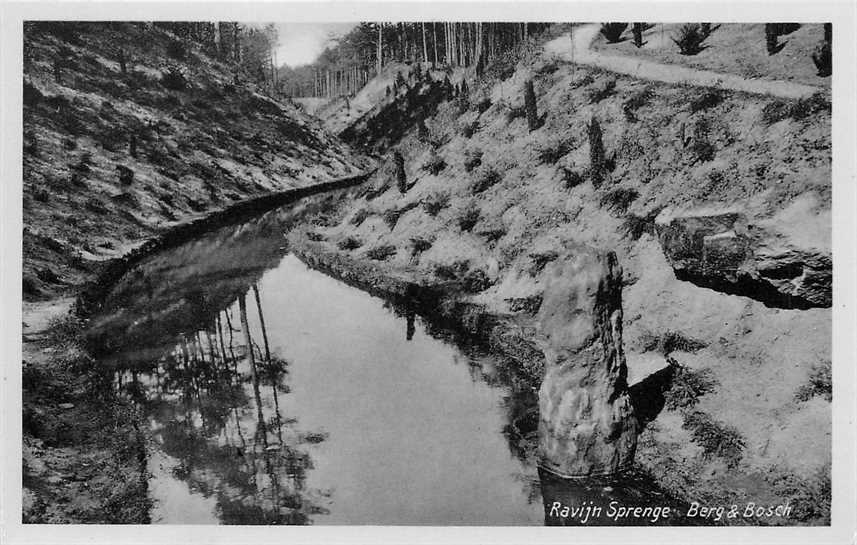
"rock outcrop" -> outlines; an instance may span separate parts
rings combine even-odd
[[[539,394],[540,421],[539,426],[540,451],[542,467],[561,476],[590,476],[616,473],[628,467],[633,460],[638,426],[627,391],[625,359],[622,344],[622,310],[621,306],[622,272],[614,253],[602,253],[582,246],[567,249],[566,255],[546,266],[544,299],[538,316],[543,337],[542,345],[545,355],[545,373]]]
[[[720,291],[753,298],[775,308],[795,308],[830,307],[832,303],[832,258],[828,249],[802,245],[796,237],[784,232],[800,228],[800,224],[784,227],[778,219],[754,221],[749,214],[736,209],[723,211],[695,210],[677,213],[666,208],[656,219],[656,232],[664,253],[674,270],[677,278]]]

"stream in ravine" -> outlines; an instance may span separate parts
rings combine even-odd
[[[583,518],[548,516],[557,501],[572,508],[593,502],[607,510],[608,504],[657,506],[671,504],[648,484],[629,480],[619,482],[563,481],[540,475],[536,461],[537,392],[503,359],[470,346],[458,346],[417,315],[311,269],[289,253],[284,233],[322,201],[318,196],[267,213],[238,225],[226,226],[143,259],[110,288],[102,311],[92,318],[90,336],[103,349],[99,362],[116,370],[116,386],[139,403],[147,429],[149,485],[153,523],[270,524],[573,524]],[[586,524],[613,524],[604,513]],[[648,518],[623,521],[650,525]]]

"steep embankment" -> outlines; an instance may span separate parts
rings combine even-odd
[[[30,523],[148,523],[146,427],[110,371],[96,365],[81,341],[86,323],[66,313],[80,284],[95,277],[102,262],[121,255],[168,228],[255,197],[357,174],[370,164],[293,105],[269,97],[235,75],[235,67],[215,60],[197,47],[151,25],[120,23],[25,23],[23,232],[23,521]]]
[[[234,75],[235,69],[161,29],[138,24],[27,23],[25,39],[24,92],[24,298],[30,300],[49,297],[90,276],[91,262],[117,256],[166,227],[255,196],[358,173],[366,164],[296,106],[270,98]]]
[[[565,246],[581,243],[617,253],[624,272],[624,337],[631,397],[643,429],[636,461],[671,491],[689,500],[733,503],[791,501],[796,510],[790,522],[819,523],[829,518],[830,415],[830,202],[830,106],[827,92],[797,101],[706,88],[655,83],[564,62],[554,56],[535,53],[513,66],[492,66],[466,96],[432,105],[432,82],[415,83],[391,103],[381,103],[342,133],[357,144],[402,153],[406,188],[399,190],[397,161],[391,156],[360,197],[340,216],[320,218],[312,228],[291,234],[292,243],[311,259],[350,279],[384,289],[407,291],[409,281],[445,295],[439,312],[463,325],[514,348],[538,346],[542,334],[537,315],[543,299],[546,264],[557,259]],[[540,128],[529,131],[522,99],[526,80],[533,79],[540,119]],[[407,102],[430,105],[405,133],[391,138]],[[537,350],[519,350],[522,365],[538,367]]]

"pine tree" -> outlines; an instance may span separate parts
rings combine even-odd
[[[596,189],[600,187],[603,181],[604,176],[605,156],[600,125],[596,117],[592,116],[590,124],[588,126],[588,137],[590,149],[590,174],[593,185]]]
[[[528,80],[525,85],[525,93],[524,98],[528,127],[531,132],[539,128],[539,123],[536,100],[533,83],[532,80]]]
[[[404,159],[400,151],[396,150],[393,155],[396,179],[398,190],[403,194],[407,192],[407,184],[404,166]]]
[[[633,23],[633,27],[632,29],[634,41],[634,45],[638,48],[642,47],[643,43],[642,35],[643,29],[643,23]]]

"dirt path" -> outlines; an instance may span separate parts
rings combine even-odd
[[[600,24],[588,24],[574,29],[573,36],[566,34],[545,44],[545,51],[568,61],[593,66],[642,79],[657,81],[673,84],[685,84],[709,87],[715,87],[754,94],[758,94],[790,99],[802,98],[821,91],[821,88],[784,81],[751,79],[736,75],[703,70],[615,55],[608,55],[591,49],[590,44],[599,35]]]

